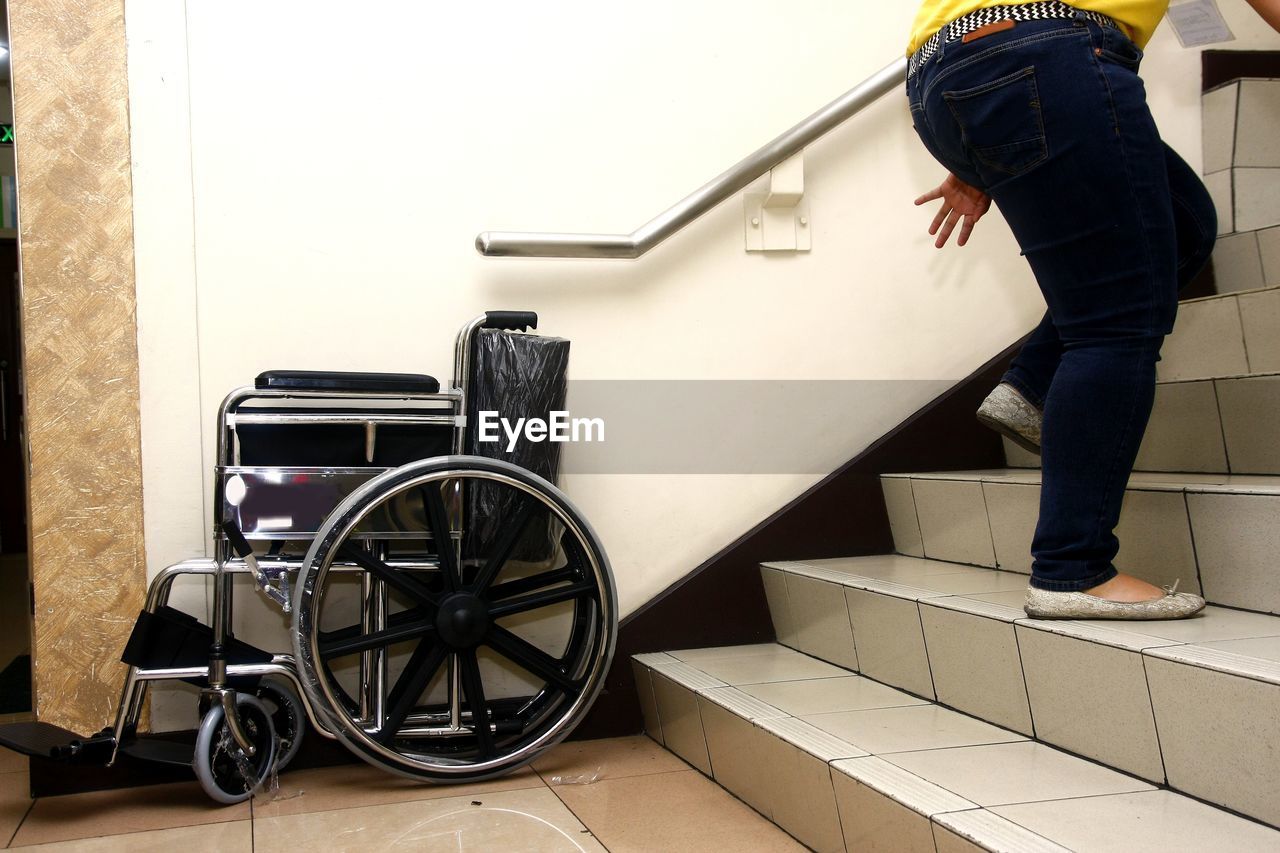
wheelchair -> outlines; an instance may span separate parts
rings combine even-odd
[[[533,312],[493,311],[473,319],[457,334],[451,387],[425,375],[268,371],[226,397],[218,411],[213,506],[214,557],[176,563],[155,576],[122,657],[128,668],[115,724],[88,738],[43,722],[0,726],[0,743],[22,752],[75,763],[113,764],[120,754],[192,767],[203,789],[216,801],[235,804],[251,797],[295,756],[307,729],[339,742],[365,762],[394,773],[442,783],[475,781],[511,772],[565,738],[585,716],[602,687],[613,654],[617,631],[616,589],[605,551],[589,523],[555,484],[559,446],[532,443],[514,451],[478,441],[475,412],[496,408],[532,416],[563,405],[568,341],[526,333],[538,325]],[[137,733],[149,684],[177,680],[199,687],[199,722],[194,745]],[[246,574],[269,601],[290,616],[291,653],[271,653],[233,636],[233,579]],[[208,624],[169,605],[175,580],[184,576],[211,580],[212,606]]]

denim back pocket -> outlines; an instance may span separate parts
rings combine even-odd
[[[962,134],[964,143],[978,170],[989,184],[1026,173],[1047,158],[1048,152],[1034,67],[1030,67],[967,90],[942,92],[942,97],[947,104]]]

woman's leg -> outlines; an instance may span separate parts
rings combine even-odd
[[[1177,271],[1179,292],[1185,288],[1208,262],[1216,239],[1217,227],[1216,209],[1200,177],[1167,143],[1164,147],[1165,163],[1173,206],[1175,234],[1177,245]],[[1062,342],[1050,316],[1047,312],[1014,359],[1002,380],[1016,387],[1030,403],[1042,409],[1062,354]]]
[[[1117,576],[1112,561],[1119,547],[1114,532],[1127,482],[1152,406],[1157,356],[1176,314],[1177,244],[1165,149],[1146,103],[1144,87],[1136,72],[1139,54],[1118,30],[1079,21],[1020,24],[1006,32],[944,50],[942,58],[920,83],[924,126],[936,150],[962,179],[973,176],[999,206],[1028,260],[1045,297],[1063,351],[1044,399],[1041,512],[1034,540],[1032,585],[1044,590],[1081,591],[1093,589]]]

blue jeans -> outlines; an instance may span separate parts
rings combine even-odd
[[[1067,591],[1088,589],[1114,577],[1118,541],[1114,534],[1125,489],[1151,411],[1160,347],[1175,322],[1178,290],[1207,260],[1217,228],[1214,207],[1197,175],[1160,140],[1137,70],[1142,52],[1119,30],[1078,18],[1020,22],[1013,28],[971,41],[946,43],[906,84],[915,129],[933,156],[962,180],[987,192],[1010,226],[1046,300],[1048,313],[1004,377],[1043,410],[1041,512],[1032,547],[1032,587]]]

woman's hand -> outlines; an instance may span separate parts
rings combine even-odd
[[[935,247],[942,248],[950,237],[957,223],[963,218],[957,241],[958,246],[965,246],[975,224],[990,208],[991,200],[988,195],[960,180],[950,172],[941,185],[916,199],[914,203],[918,206],[937,199],[943,199],[942,206],[929,228],[929,235],[937,235]]]

